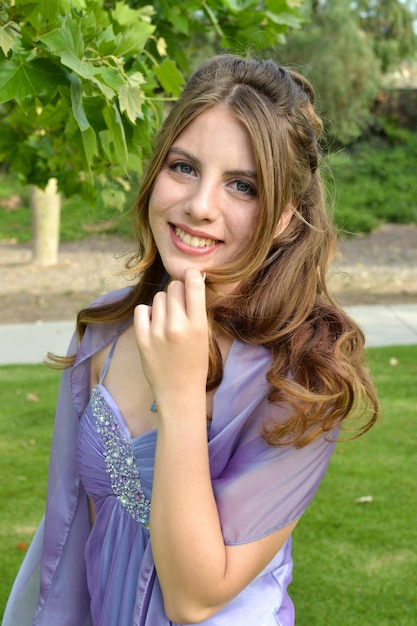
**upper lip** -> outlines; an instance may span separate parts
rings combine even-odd
[[[209,239],[213,241],[221,241],[214,236],[208,233],[201,231],[193,229],[180,223],[172,223],[171,225],[175,228],[179,228],[185,232],[186,233],[193,237],[196,237],[202,239]]]

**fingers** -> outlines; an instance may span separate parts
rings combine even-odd
[[[199,320],[207,320],[206,305],[205,274],[201,275],[199,271],[194,268],[190,268],[186,270],[184,278],[185,284],[185,303],[187,315],[190,320],[198,321]]]
[[[205,324],[207,320],[204,276],[194,268],[190,268],[185,271],[184,281],[174,280],[169,284],[166,292],[160,291],[154,296],[152,307],[145,305],[138,305],[135,310],[135,324],[136,332],[143,331],[154,331],[170,328],[174,328],[186,322],[197,323],[202,320]]]
[[[154,297],[152,306],[138,305],[135,309],[134,319],[136,339],[145,375],[154,392],[155,397],[161,398],[162,389],[167,395],[169,389],[178,390],[184,381],[196,381],[192,385],[197,388],[202,380],[206,381],[208,362],[208,324],[205,303],[205,288],[204,281],[199,272],[193,269],[185,272],[184,281],[172,281],[165,292],[158,292]]]
[[[185,291],[185,284],[181,281],[172,281],[167,288],[166,297],[166,317],[168,329],[175,328],[175,326],[185,322],[187,318]]]
[[[135,331],[138,347],[143,350],[152,340],[152,338],[158,335],[163,336],[165,332],[167,316],[167,294],[163,292],[158,292],[154,297],[152,306],[142,304],[135,307],[134,318]]]
[[[199,320],[206,320],[206,310],[205,287],[204,278],[199,271],[193,268],[190,268],[185,271],[183,281],[176,280],[172,281],[168,286],[166,294],[166,298],[162,303],[160,300],[160,294],[156,294],[153,305],[156,309],[152,316],[153,321],[156,314],[162,313],[161,309],[166,306],[164,313],[168,324],[175,321],[180,322],[184,320],[195,323]]]
[[[147,305],[142,304],[135,307],[134,314],[134,321],[135,333],[138,346],[142,345],[144,340],[149,334],[150,324],[151,326],[152,308]]]

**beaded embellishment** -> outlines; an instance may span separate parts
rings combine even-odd
[[[106,464],[106,470],[110,478],[112,490],[121,504],[134,520],[149,528],[150,502],[144,494],[135,462],[134,454],[130,440],[123,436],[120,426],[116,420],[98,388],[93,388],[91,396],[92,409],[97,431],[101,437],[104,445],[104,456]]]

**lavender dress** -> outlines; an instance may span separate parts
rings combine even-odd
[[[153,561],[147,528],[151,503],[156,430],[132,439],[115,402],[105,387],[105,374],[111,362],[111,351],[100,381],[89,398],[89,362],[91,355],[118,338],[124,328],[90,326],[77,353],[77,359],[71,373],[65,372],[59,400],[51,459],[46,516],[34,540],[16,581],[2,622],[3,626],[57,626],[169,626]],[[223,381],[213,397],[213,417],[208,434],[211,477],[225,543],[236,545],[259,539],[287,525],[301,516],[314,494],[326,470],[334,445],[322,438],[303,448],[268,446],[259,434],[264,420],[285,420],[287,407],[270,405],[267,401],[268,386],[265,377],[270,361],[269,352],[261,346],[251,346],[235,340],[225,364]],[[207,626],[293,626],[294,610],[287,591],[292,575],[291,543],[290,538],[261,574],[220,612],[202,623]],[[97,517],[90,533],[85,493],[94,500]],[[200,531],[204,533],[204,519]]]

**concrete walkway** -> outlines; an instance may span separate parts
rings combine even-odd
[[[74,322],[59,321],[57,322],[40,322],[32,324],[10,324],[0,325],[0,365],[41,363],[49,350],[62,356],[66,353],[68,344],[75,326]],[[411,305],[366,305],[346,307],[347,312],[351,315],[364,330],[368,347],[417,344],[417,304]]]

